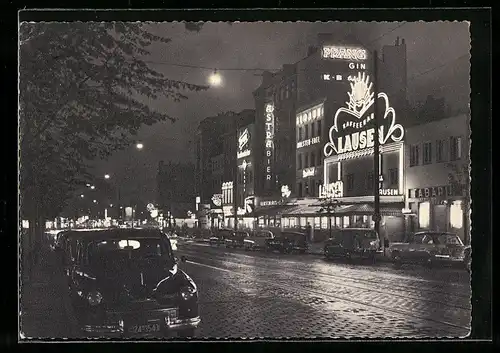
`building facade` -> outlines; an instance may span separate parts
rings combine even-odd
[[[470,205],[469,175],[470,157],[469,151],[470,123],[467,113],[456,116],[442,119],[410,127],[407,131],[405,154],[406,190],[407,228],[412,231],[425,230],[448,231],[456,233],[465,243],[470,244],[470,219],[469,215]]]
[[[296,65],[284,65],[282,69],[276,73],[264,72],[262,83],[254,92],[255,108],[255,134],[254,143],[255,159],[260,162],[255,167],[255,194],[261,196],[272,196],[279,197],[281,186],[287,185],[291,188],[295,189],[295,115],[297,91],[297,72]]]

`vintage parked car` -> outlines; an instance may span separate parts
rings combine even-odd
[[[417,263],[424,264],[431,267],[436,264],[445,265],[457,265],[461,267],[466,267],[465,256],[465,248],[460,238],[454,233],[431,231],[424,231],[413,234],[407,234],[405,241],[391,244],[390,249],[391,258],[394,264],[399,265],[406,263]]]
[[[244,250],[265,250],[267,245],[267,241],[273,239],[275,237],[272,231],[268,230],[258,230],[251,233],[244,241]]]
[[[278,251],[282,253],[291,253],[296,252],[300,253],[304,253],[308,250],[307,239],[306,234],[300,232],[290,231],[283,231],[279,234],[277,234],[272,238],[266,240],[266,251]]]
[[[220,246],[225,244],[225,239],[231,236],[231,235],[234,231],[231,229],[219,229],[212,234],[209,239],[209,244],[212,246]]]
[[[244,241],[249,237],[249,233],[245,231],[241,231],[237,230],[239,231],[234,231],[230,232],[228,236],[225,237],[225,244],[226,248],[244,248]]]
[[[374,229],[366,228],[343,228],[335,231],[331,238],[326,241],[324,247],[324,254],[327,259],[342,258],[347,260],[362,259],[368,259],[374,262],[380,247],[380,239],[377,233]]]
[[[196,284],[185,272],[178,268],[178,260],[174,255],[168,237],[158,229],[114,229],[87,232],[73,235],[76,245],[76,256],[73,260],[68,275],[70,296],[77,318],[84,333],[89,336],[122,336],[127,337],[150,336],[194,336],[195,330],[201,320],[198,311],[198,294]]]

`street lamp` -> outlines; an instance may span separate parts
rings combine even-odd
[[[95,186],[93,185],[89,187],[93,190],[95,189]]]
[[[211,86],[215,86],[216,87],[221,85],[222,83],[222,77],[218,74],[217,70],[213,70],[215,71],[209,76],[209,82]]]
[[[104,177],[106,179],[110,179],[110,175],[109,174],[105,174]]]
[[[136,147],[138,150],[142,150],[144,146],[142,143],[138,143],[137,142]]]
[[[94,198],[93,203],[97,203],[97,199],[96,201]]]
[[[84,198],[84,194],[81,194],[80,197],[83,198]]]

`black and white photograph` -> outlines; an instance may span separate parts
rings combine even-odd
[[[461,339],[470,336],[472,317],[472,274],[471,169],[471,41],[469,21],[341,21],[334,18],[330,21],[19,21],[18,113],[19,135],[19,341],[111,339],[156,340],[321,338],[326,339]]]

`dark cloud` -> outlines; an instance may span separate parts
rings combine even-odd
[[[284,64],[296,62],[305,56],[309,45],[315,45],[317,33],[335,33],[339,36],[351,34],[378,50],[385,44],[392,44],[398,36],[405,39],[407,44],[409,89],[409,99],[414,103],[425,99],[428,93],[443,96],[451,103],[455,97],[467,98],[469,94],[468,82],[469,68],[468,64],[469,40],[468,23],[448,22],[427,23],[423,22],[407,23],[343,23],[339,22],[323,23],[292,22],[284,23],[206,23],[200,27],[192,23],[186,27],[184,23],[151,23],[147,26],[155,34],[171,38],[169,44],[159,44],[151,47],[152,56],[146,59],[157,63],[149,64],[169,77],[197,84],[205,84],[211,70],[187,68],[160,64],[165,63],[200,66],[219,70],[224,80],[223,86],[199,93],[188,93],[189,99],[178,103],[162,100],[149,102],[153,108],[179,118],[175,125],[168,122],[142,128],[138,137],[144,142],[145,148],[138,157],[148,169],[137,173],[137,178],[143,178],[144,194],[148,200],[154,200],[156,171],[159,160],[194,161],[194,149],[192,143],[197,124],[204,118],[228,110],[237,111],[254,107],[252,92],[257,88],[261,80],[256,71],[223,71],[229,68],[251,68],[278,69]],[[130,152],[119,153],[105,163],[98,163],[96,171],[100,174],[105,170],[113,169],[120,170]],[[430,73],[421,75],[421,73],[438,66]],[[453,61],[464,55],[462,59]]]

